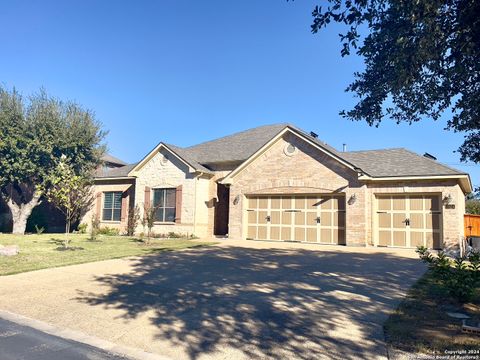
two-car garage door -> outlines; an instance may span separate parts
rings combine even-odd
[[[248,196],[246,213],[247,221],[247,238],[259,240],[272,240],[295,241],[335,244],[345,244],[345,197],[334,195],[284,195],[280,196]]]
[[[377,210],[378,246],[384,246],[407,247],[415,247],[420,245],[436,249],[441,248],[441,231],[442,223],[441,204],[439,195],[421,195],[414,194],[410,195],[387,195],[377,196]]]

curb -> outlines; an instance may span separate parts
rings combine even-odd
[[[124,356],[132,359],[145,360],[172,360],[171,358],[144,351],[140,349],[136,348],[119,345],[96,337],[91,336],[81,332],[64,328],[60,328],[53,325],[4,310],[0,310],[0,318],[47,333],[51,335],[81,343],[113,353],[117,355]]]

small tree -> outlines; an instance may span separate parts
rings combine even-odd
[[[74,170],[69,160],[66,156],[62,155],[59,160],[54,170],[50,173],[46,179],[46,187],[39,186],[40,192],[44,193],[45,198],[62,212],[65,216],[66,225],[64,230],[67,236],[70,232],[72,222],[79,218],[85,210],[89,208],[93,201],[93,195],[91,190],[90,181],[85,177],[75,174]],[[69,241],[67,237],[63,246],[67,247]]]
[[[147,239],[146,243],[148,244],[152,235],[152,229],[154,225],[155,219],[156,207],[148,206],[144,206],[144,212],[143,216],[142,225],[147,227],[148,231],[147,232]]]
[[[136,204],[135,207],[129,211],[127,221],[127,235],[129,236],[133,236],[135,232],[137,226],[140,219],[140,208]]]

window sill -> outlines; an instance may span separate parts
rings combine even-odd
[[[175,222],[154,222],[154,225],[177,225],[177,223]]]
[[[120,221],[106,220],[102,220],[99,222],[104,223],[115,224],[119,224],[122,222]]]

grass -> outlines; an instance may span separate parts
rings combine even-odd
[[[7,275],[47,268],[63,266],[131,256],[145,255],[162,252],[210,245],[214,242],[204,242],[187,239],[151,239],[150,244],[146,244],[138,238],[122,236],[98,236],[97,241],[88,241],[88,234],[70,234],[71,240],[69,245],[70,249],[64,249],[62,243],[65,234],[20,235],[0,234],[0,245],[18,245],[20,249],[19,255],[8,257],[0,255],[0,275]]]
[[[389,317],[384,326],[387,343],[393,347],[404,351],[428,353],[442,353],[446,350],[478,350],[480,346],[480,335],[463,333],[461,329],[462,321],[448,316],[445,312],[459,312],[467,314],[480,322],[480,288],[476,288],[476,293],[472,300],[466,304],[459,303],[449,295],[447,290],[441,282],[429,270],[410,290],[407,296],[394,313]]]

